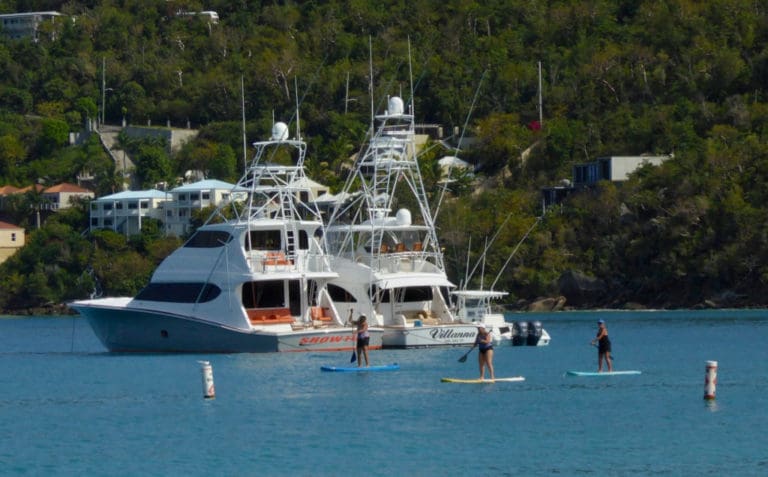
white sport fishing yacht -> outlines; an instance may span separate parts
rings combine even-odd
[[[472,345],[478,332],[475,324],[459,322],[451,311],[447,292],[454,286],[447,278],[443,260],[418,163],[415,138],[414,115],[406,111],[401,97],[390,97],[387,111],[374,117],[376,123],[364,153],[360,155],[326,226],[332,269],[340,275],[329,282],[329,291],[342,314],[351,311],[368,315],[370,324],[384,328],[382,343],[384,348],[411,348]]]
[[[84,315],[105,347],[115,352],[276,352],[353,350],[356,344],[354,329],[345,323],[348,315],[341,315],[326,289],[328,281],[339,279],[339,274],[332,270],[326,252],[322,221],[318,210],[308,200],[304,170],[306,145],[301,139],[288,139],[288,126],[279,122],[274,125],[271,140],[254,143],[256,154],[232,193],[245,195],[245,200],[224,205],[180,248],[167,257],[156,269],[149,284],[136,297],[106,298],[75,301],[69,305]],[[370,350],[382,347],[383,329],[370,328]]]

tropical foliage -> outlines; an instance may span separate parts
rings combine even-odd
[[[487,1],[454,0],[283,2],[196,0],[0,1],[0,13],[56,9],[67,16],[41,26],[38,41],[0,39],[0,185],[56,184],[87,170],[97,178],[97,193],[113,192],[120,183],[111,161],[95,139],[69,147],[68,136],[103,116],[107,124],[167,124],[200,129],[199,137],[174,155],[158,144],[134,144],[138,176],[144,185],[173,181],[189,169],[203,170],[210,176],[231,181],[242,170],[243,142],[240,120],[244,106],[248,141],[266,138],[274,118],[288,122],[310,142],[309,176],[338,190],[370,124],[371,107],[382,112],[389,94],[413,97],[418,121],[441,125],[454,141],[466,137],[458,154],[478,167],[474,183],[466,175],[446,186],[439,179],[438,157],[458,153],[435,144],[423,158],[423,170],[438,217],[439,234],[456,282],[466,277],[466,263],[478,263],[483,242],[499,232],[485,259],[485,286],[501,271],[495,288],[511,290],[513,301],[557,293],[554,283],[565,270],[578,270],[606,281],[606,304],[641,303],[657,306],[688,306],[713,297],[736,297],[736,304],[763,304],[768,276],[768,226],[765,222],[768,169],[768,7],[759,2],[740,0],[697,2],[691,0]],[[88,295],[96,277],[106,293],[132,293],[146,281],[164,239],[146,241],[80,233],[88,227],[84,211],[78,219],[50,216],[38,231],[29,207],[6,209],[4,217],[30,229],[27,247],[0,268],[0,307],[12,308]],[[539,189],[570,177],[573,165],[604,155],[634,155],[675,153],[663,166],[642,168],[625,185],[603,184],[587,193],[573,194],[560,206],[542,213]],[[215,9],[221,21],[212,24],[205,16],[180,13]],[[540,90],[543,97],[543,124],[538,124]],[[297,99],[301,121],[296,129]]]

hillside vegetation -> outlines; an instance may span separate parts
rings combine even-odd
[[[484,263],[486,287],[503,267],[525,233],[542,217],[505,266],[495,288],[510,291],[510,302],[560,294],[557,279],[572,270],[600,280],[600,290],[570,303],[579,306],[625,306],[628,302],[657,307],[695,306],[705,302],[720,306],[765,305],[768,276],[768,186],[768,5],[748,0],[689,1],[517,1],[416,0],[401,2],[367,0],[306,2],[120,0],[116,1],[0,1],[0,13],[54,9],[69,16],[42,27],[38,42],[0,38],[0,185],[54,185],[87,170],[96,177],[98,195],[118,190],[122,181],[94,136],[80,146],[67,146],[68,135],[103,114],[107,124],[166,125],[200,128],[200,136],[172,156],[158,143],[135,146],[137,173],[147,187],[162,180],[171,184],[188,169],[201,169],[217,179],[234,181],[242,168],[241,79],[249,143],[267,137],[273,118],[295,123],[296,100],[300,102],[301,132],[309,143],[308,175],[338,189],[370,123],[371,106],[382,112],[388,95],[411,96],[410,52],[416,119],[475,139],[457,155],[477,166],[477,181],[461,176],[440,204],[438,231],[455,282],[463,280],[471,243],[470,264],[477,262],[482,242],[501,230]],[[47,217],[43,229],[34,229],[36,196],[30,193],[5,210],[3,218],[28,228],[28,246],[0,267],[0,309],[13,310],[85,297],[95,289],[108,295],[134,293],[146,283],[154,267],[180,240],[163,238],[151,226],[143,236],[126,238],[107,232],[88,235],[86,206]],[[561,206],[542,213],[540,189],[571,177],[572,166],[605,155],[638,155],[644,153],[675,155],[661,167],[644,167],[623,185],[604,183],[589,192],[571,195]],[[454,152],[433,144],[420,160],[434,207],[441,196],[437,158]],[[543,121],[542,129],[528,127],[538,119],[538,61],[542,69]],[[217,10],[219,24],[178,12]]]

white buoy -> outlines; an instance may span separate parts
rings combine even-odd
[[[212,368],[210,362],[206,361],[198,361],[201,365],[202,379],[203,391],[203,395],[205,399],[211,399],[215,398],[215,391]]]
[[[706,361],[705,387],[704,400],[713,400],[715,399],[717,380],[717,368],[718,364],[717,361]]]

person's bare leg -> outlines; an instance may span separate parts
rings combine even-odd
[[[611,372],[613,371],[612,364],[612,359],[610,355],[610,351],[609,351],[605,353],[605,358],[607,366],[609,372]]]
[[[495,381],[495,377],[493,365],[493,350],[491,349],[486,352],[486,361],[488,370],[490,374],[490,379]]]
[[[484,354],[482,353],[478,353],[478,358],[480,374],[480,379],[483,380],[485,374],[484,369],[485,361]]]

